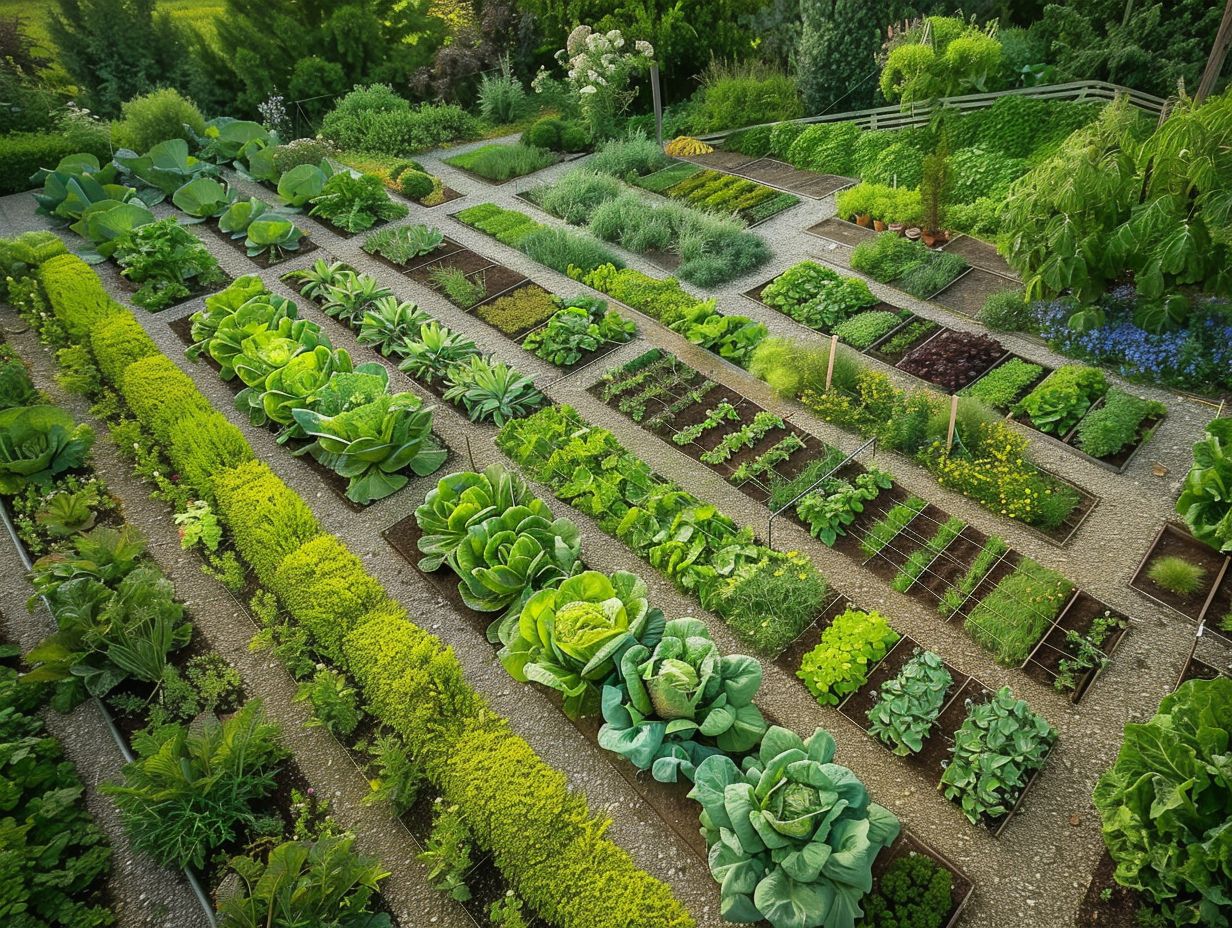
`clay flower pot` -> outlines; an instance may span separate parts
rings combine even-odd
[[[878,232],[882,232],[886,230],[886,223],[879,219],[873,219],[873,228]]]
[[[856,215],[855,220],[856,224],[863,227],[868,227],[871,225],[872,221],[870,214],[866,213]]]
[[[937,232],[925,230],[922,234],[922,239],[925,245],[930,248],[934,247],[939,240],[939,236]]]
[[[889,223],[889,231],[896,233],[894,234],[902,235],[906,226],[900,222]]]
[[[923,231],[917,227],[908,227],[904,233],[906,238],[913,241],[916,241],[920,239]]]

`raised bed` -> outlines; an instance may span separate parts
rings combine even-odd
[[[917,854],[930,858],[939,866],[951,872],[951,905],[941,928],[955,928],[973,893],[974,882],[947,857],[919,840],[904,827],[891,847],[881,852],[874,862],[872,870],[873,880],[875,885],[888,869],[899,857]]]
[[[416,279],[412,273],[416,269],[466,249],[455,240],[445,236],[441,243],[433,250],[425,254],[414,257],[404,264],[399,264],[376,252],[364,252],[397,273]]]
[[[1024,414],[1010,417],[1016,422],[1050,443],[1066,449],[1093,464],[1120,474],[1125,471],[1141,449],[1151,438],[1155,430],[1164,419],[1164,415],[1149,416],[1140,423],[1136,439],[1115,454],[1100,458],[1087,454],[1077,443],[1080,426],[1087,416],[1103,407],[1106,400],[1106,396],[1097,400],[1077,423],[1063,436],[1058,437],[1036,428],[1028,416]],[[1047,376],[1045,372],[1037,382]]]
[[[162,313],[224,289],[232,283],[234,278],[220,269],[223,279],[215,284],[194,287],[189,294],[178,300],[156,310],[149,310],[139,307],[142,311],[154,313]],[[129,294],[134,294],[140,289],[141,285],[130,280],[120,272],[118,279],[122,288]]]
[[[451,252],[408,269],[406,275],[449,299],[448,295],[431,279],[432,273],[439,269],[460,269],[471,282],[479,282],[484,285],[486,296],[470,306],[459,306],[462,310],[471,311],[484,303],[503,295],[528,282],[528,277],[467,248],[460,247]]]
[[[985,268],[973,265],[953,281],[929,297],[933,301],[956,313],[972,318],[977,318],[987,299],[996,293],[1021,287],[1016,280],[1003,277]]]
[[[686,161],[676,161],[667,167],[630,181],[634,186],[667,200],[721,215],[731,215],[733,211],[708,206],[703,198],[699,203],[691,198],[688,191],[677,191],[678,185],[688,182],[706,185],[721,183],[746,184],[762,197],[761,202],[733,212],[750,228],[759,225],[798,205],[800,201],[797,196],[738,173],[714,170]],[[777,208],[765,215],[760,215],[757,207],[772,203]]]
[[[895,367],[952,394],[976,381],[1005,360],[1009,355],[999,341],[985,335],[942,329],[902,358]]]
[[[1070,631],[1082,637],[1090,634],[1095,622],[1107,614],[1122,623],[1113,629],[1098,647],[1110,662],[1127,633],[1129,620],[1124,616],[1109,609],[1102,603],[1084,591],[1077,590],[1050,629],[1036,645],[1021,667],[1026,673],[1045,685],[1054,685],[1061,675],[1061,662],[1075,659],[1075,652],[1067,640]],[[1106,667],[1102,664],[1084,668],[1072,673],[1075,685],[1068,690],[1071,703],[1077,704]]]
[[[733,152],[718,150],[704,155],[690,156],[683,159],[717,170],[739,175],[785,191],[815,199],[821,199],[855,183],[853,178],[816,172],[800,169],[786,162],[770,157],[756,158]]]
[[[254,264],[263,269],[269,269],[297,257],[315,252],[319,247],[306,232],[300,242],[297,251],[284,253],[282,257],[271,260],[268,254],[263,254],[256,257],[249,256],[243,239],[237,239],[219,229],[216,222],[204,224],[214,235],[233,250],[242,255]]]
[[[1165,522],[1160,528],[1130,581],[1130,587],[1177,614],[1195,622],[1201,620],[1221,581],[1229,569],[1230,556],[1220,554],[1192,537],[1186,530],[1171,522]],[[1199,589],[1187,596],[1164,589],[1147,575],[1152,564],[1161,558],[1170,556],[1182,558],[1203,568],[1204,576]]]
[[[961,256],[972,266],[992,273],[1006,279],[1007,285],[1014,286],[1020,284],[1017,275],[992,244],[967,234],[956,234],[941,246],[941,250]]]

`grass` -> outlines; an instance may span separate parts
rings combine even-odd
[[[470,172],[492,181],[501,182],[537,171],[555,162],[556,158],[551,152],[533,146],[516,143],[511,145],[497,144],[486,145],[445,159],[445,163]]]
[[[1206,572],[1203,567],[1177,556],[1166,556],[1153,561],[1147,573],[1149,578],[1161,587],[1180,596],[1190,597],[1201,589]]]
[[[955,585],[946,590],[936,608],[947,619],[958,610],[969,595],[1008,549],[1005,543],[995,536],[990,536],[962,579]]]
[[[861,549],[870,557],[876,555],[893,541],[898,535],[928,504],[921,498],[913,496],[904,502],[896,505],[888,511],[879,522],[875,524],[868,534],[861,542]]]

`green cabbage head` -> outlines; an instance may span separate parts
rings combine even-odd
[[[529,598],[519,614],[507,617],[499,626],[498,637],[502,645],[498,656],[509,673],[520,682],[534,681],[562,693],[565,710],[572,718],[595,710],[599,701],[599,684],[612,675],[624,651],[638,643],[653,647],[664,633],[663,612],[648,605],[645,583],[629,572],[617,571],[609,577],[597,571],[586,571],[564,581],[555,589],[540,590]]]
[[[709,865],[713,878],[721,884],[721,913],[725,920],[742,923],[767,921],[775,928],[853,928],[863,913],[859,902],[872,889],[872,865],[878,853],[896,839],[901,825],[891,812],[870,801],[865,787],[848,768],[832,763],[836,742],[821,728],[806,740],[783,728],[774,725],[765,732],[758,754],[745,759],[743,770],[725,755],[717,754],[703,760],[695,772],[695,785],[688,796],[701,804],[700,822],[709,847]]]
[[[419,568],[426,572],[436,571],[451,557],[466,537],[470,527],[515,507],[523,508],[530,514],[551,520],[551,512],[545,503],[533,494],[519,476],[498,464],[493,464],[481,472],[457,472],[442,478],[414,513],[421,533],[417,548],[425,555],[419,561]]]
[[[58,407],[47,405],[13,407],[0,412],[0,493],[15,494],[29,484],[45,484],[61,472],[80,466],[85,460],[93,441],[93,433],[88,425],[75,423],[71,415]]]
[[[553,587],[580,570],[580,535],[575,524],[566,518],[552,520],[526,507],[518,506],[470,525],[465,536],[448,562],[460,579],[460,593],[467,606],[481,612],[508,611],[518,613],[526,599],[535,591]]]
[[[639,643],[625,651],[618,666],[618,677],[603,687],[602,700],[604,723],[597,737],[601,746],[624,756],[640,770],[649,770],[659,782],[676,782],[680,774],[692,781],[697,764],[715,753],[739,754],[754,749],[768,726],[753,701],[762,680],[762,666],[755,658],[738,655],[721,656],[704,623],[692,617],[667,621],[662,638],[653,649]]]

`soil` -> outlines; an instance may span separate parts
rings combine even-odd
[[[987,271],[1007,279],[1002,289],[1018,286],[1017,275],[999,253],[994,245],[971,236],[959,234],[953,237],[940,249],[946,252],[959,255],[968,261],[973,267]]]
[[[1017,283],[977,266],[972,266],[958,278],[940,291],[932,296],[932,300],[952,311],[976,319],[988,297],[996,293],[1019,288]]]
[[[687,156],[682,159],[703,165],[708,168],[733,173],[739,173],[739,169],[746,165],[754,163],[758,159],[739,153],[720,150],[716,150],[703,155]]]
[[[1185,531],[1171,522],[1167,522],[1141,565],[1130,582],[1130,586],[1195,622],[1201,617],[1203,607],[1228,557],[1219,555],[1209,547],[1194,539]],[[1196,592],[1187,596],[1164,589],[1149,577],[1149,571],[1154,561],[1167,556],[1180,557],[1203,568],[1205,572],[1204,582]]]
[[[1109,612],[1127,622],[1126,617],[1112,610],[1084,591],[1078,591],[1030,656],[1024,668],[1025,672],[1045,685],[1053,686],[1061,661],[1073,656],[1066,642],[1066,633],[1073,630],[1085,636],[1096,619]],[[1071,703],[1078,704],[1099,674],[1097,669],[1092,668],[1075,677],[1075,687],[1070,693]],[[1129,629],[1127,624],[1112,632],[1099,647],[1111,659]]]
[[[836,617],[848,608],[850,603],[847,597],[836,593],[814,622],[801,632],[793,642],[773,659],[774,664],[787,673],[794,677],[796,671],[800,668],[803,657],[817,645],[823,632]]]
[[[985,335],[944,329],[905,356],[895,367],[900,370],[918,377],[949,392],[956,392],[978,379],[1006,356],[1006,351],[999,341]]]
[[[1140,907],[1136,891],[1118,885],[1114,877],[1116,866],[1110,855],[1105,851],[1100,857],[1074,920],[1075,928],[1136,928],[1138,911]],[[1109,898],[1102,898],[1106,892]]]
[[[930,569],[913,584],[908,592],[932,606],[938,604],[947,590],[958,584],[967,573],[986,540],[986,536],[971,526],[967,526],[947,547],[941,556],[931,565]]]
[[[493,266],[493,261],[469,249],[461,248],[452,252],[409,267],[403,272],[413,280],[436,289],[431,280],[431,274],[438,269],[457,269],[468,275]]]
[[[529,279],[524,275],[498,264],[489,264],[489,266],[467,276],[474,282],[482,283],[486,290],[487,296],[471,307],[460,307],[467,310],[471,311],[527,283]]]
[[[1232,646],[1232,566],[1229,566],[1210,601],[1202,620],[1204,625],[1205,633],[1211,634]],[[1224,630],[1222,623],[1223,617],[1230,617],[1229,628]]]
[[[811,234],[832,240],[840,244],[852,247],[872,238],[879,234],[869,227],[865,227],[834,217],[830,217],[810,227],[806,231]]]

